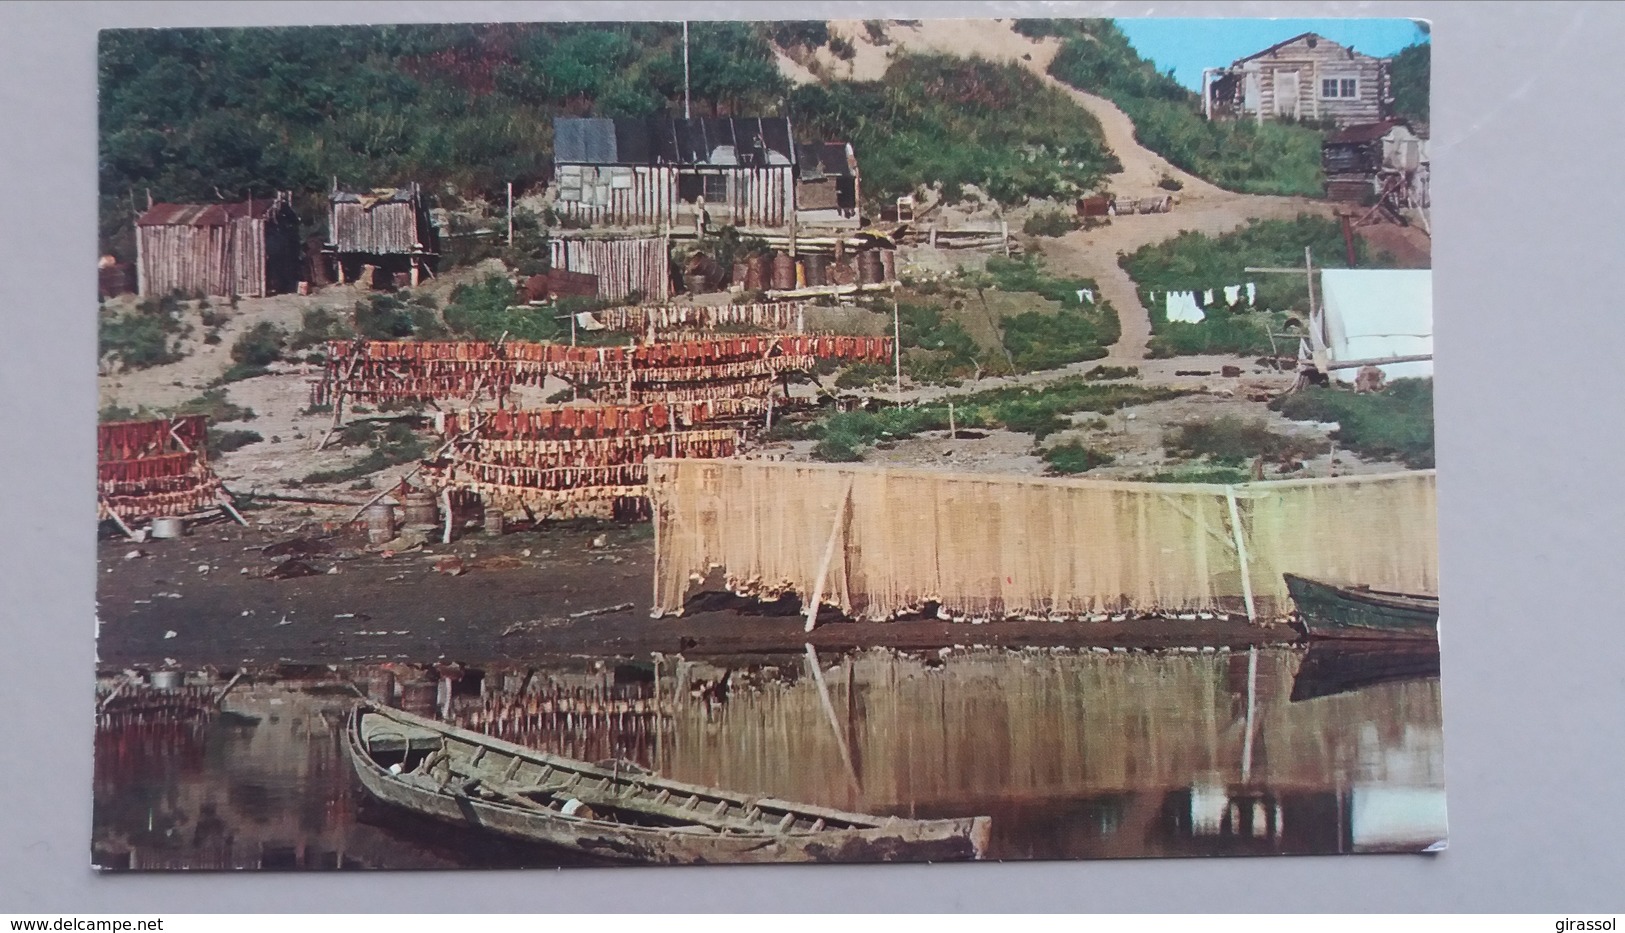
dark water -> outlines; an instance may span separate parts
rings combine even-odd
[[[1443,755],[1437,655],[1313,655],[1296,648],[1249,653],[1175,654],[970,651],[904,657],[885,651],[819,659],[821,686],[801,656],[686,663],[615,660],[482,669],[414,668],[254,672],[240,679],[217,710],[211,700],[226,684],[194,676],[180,689],[125,688],[106,705],[97,735],[94,838],[95,864],[112,870],[532,867],[592,864],[570,853],[518,844],[435,823],[372,802],[358,787],[341,752],[343,721],[357,696],[346,681],[402,706],[567,756],[630,759],[675,779],[873,813],[918,817],[991,815],[991,859],[1021,859],[1419,851],[1444,838]]]

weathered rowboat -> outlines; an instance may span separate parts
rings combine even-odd
[[[1438,597],[1433,595],[1400,593],[1372,589],[1366,586],[1338,585],[1288,573],[1283,575],[1288,590],[1297,607],[1307,635],[1311,638],[1421,640],[1437,641]]]
[[[936,820],[915,820],[859,814],[678,782],[631,768],[596,765],[555,756],[412,714],[364,703],[352,714],[347,731],[346,751],[364,788],[378,800],[436,819],[524,841],[561,847],[612,860],[664,864],[966,860],[982,858],[990,834],[989,816]]]

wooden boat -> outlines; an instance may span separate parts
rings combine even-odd
[[[1438,597],[1431,595],[1402,593],[1378,590],[1363,586],[1338,585],[1288,573],[1283,575],[1290,594],[1297,606],[1306,633],[1310,638],[1420,640],[1437,641]]]
[[[347,731],[346,751],[364,788],[379,800],[429,817],[524,841],[553,845],[616,861],[665,864],[967,860],[982,858],[990,834],[989,816],[936,820],[915,820],[859,814],[678,782],[619,765],[596,765],[559,757],[397,710],[364,703],[352,714]]]
[[[1345,693],[1381,684],[1435,678],[1440,675],[1440,653],[1437,644],[1418,640],[1335,640],[1310,643],[1294,678],[1290,701],[1297,702]]]

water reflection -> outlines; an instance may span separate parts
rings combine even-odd
[[[424,821],[370,802],[355,784],[340,748],[342,724],[358,690],[408,709],[573,758],[630,760],[675,779],[866,812],[923,818],[987,814],[994,818],[989,857],[1006,859],[1421,850],[1444,836],[1441,710],[1437,674],[1398,664],[1374,681],[1329,691],[1314,689],[1327,664],[1296,649],[1225,654],[969,651],[911,657],[880,651],[835,657],[577,661],[475,670],[453,666],[262,672],[245,677],[216,705],[223,679],[178,690],[127,689],[106,703],[98,733],[95,832],[96,863],[106,868],[405,868],[550,866],[587,863],[572,854],[519,845]]]

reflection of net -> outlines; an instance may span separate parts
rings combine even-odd
[[[1291,609],[1282,571],[1397,590],[1436,592],[1436,524],[1433,471],[1366,477],[1257,483],[1235,486],[1030,479],[756,461],[699,462],[662,461],[650,465],[650,489],[657,521],[656,612],[680,612],[692,577],[721,566],[733,591],[766,598],[814,592],[834,528],[835,547],[824,580],[824,600],[850,616],[879,620],[937,603],[951,614],[978,617],[1070,617],[1102,612],[1242,611],[1245,592],[1231,509],[1240,519],[1251,592],[1260,615],[1279,615]]]

